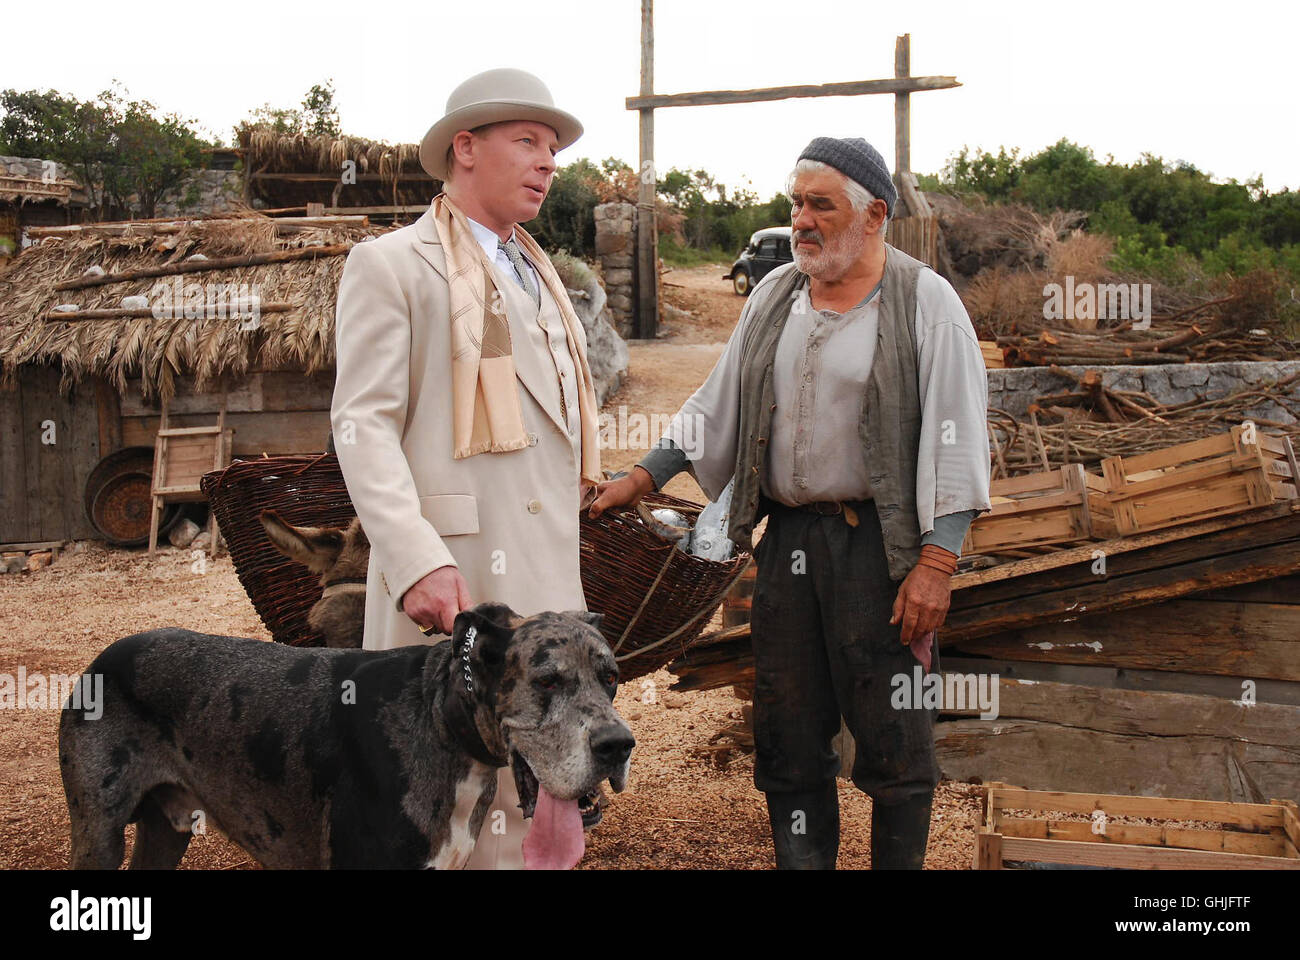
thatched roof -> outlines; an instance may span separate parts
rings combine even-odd
[[[390,205],[415,205],[428,203],[441,186],[423,171],[418,158],[419,144],[391,144],[354,137],[312,136],[279,133],[263,125],[241,125],[236,132],[246,176],[251,176],[251,196],[276,207],[311,201],[332,206],[335,195],[343,206]],[[345,161],[355,162],[356,182],[340,186]],[[307,174],[320,174],[318,182],[278,179],[280,175],[301,176]]]
[[[260,216],[185,222],[177,233],[159,233],[152,224],[132,225],[124,236],[93,230],[77,236],[47,238],[16,256],[0,275],[0,375],[11,381],[20,365],[38,363],[61,365],[63,389],[90,374],[103,375],[125,395],[128,379],[140,376],[145,397],[171,398],[178,374],[194,375],[201,389],[221,376],[238,376],[253,369],[301,369],[308,373],[334,366],[334,316],[337,287],[346,257],[338,255],[179,275],[182,284],[248,284],[263,303],[289,303],[288,312],[264,312],[256,329],[229,317],[157,319],[153,316],[66,321],[45,319],[58,304],[77,304],[81,310],[121,308],[124,296],[147,296],[161,278],[127,280],[72,290],[55,290],[57,282],[80,279],[88,268],[99,266],[107,275],[179,263],[198,253],[209,259],[352,242],[383,232],[384,228],[349,226],[311,227],[278,235],[276,220]]]

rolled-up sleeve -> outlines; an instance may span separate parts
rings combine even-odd
[[[970,511],[982,512],[989,509],[989,452],[987,434],[987,375],[977,337],[961,300],[948,282],[931,271],[923,271],[917,289],[918,379],[922,416],[917,476],[917,506],[922,536],[935,530],[934,517]]]
[[[331,421],[338,459],[351,498],[398,611],[403,594],[429,572],[456,562],[435,529],[421,514],[417,488],[401,445],[409,400],[411,325],[409,306],[389,263],[373,243],[360,243],[350,251],[340,282],[336,310],[336,379],[331,408]]]

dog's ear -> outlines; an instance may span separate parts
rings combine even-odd
[[[453,627],[454,654],[464,670],[464,658],[468,653],[471,670],[476,673],[481,669],[491,676],[498,675],[504,664],[505,652],[522,620],[511,608],[504,604],[485,602],[460,612],[455,619]]]
[[[338,529],[318,527],[299,527],[288,523],[275,510],[262,510],[259,518],[271,542],[281,553],[319,573],[324,573],[334,565],[344,544],[344,533]]]
[[[585,611],[563,611],[562,615],[574,618],[587,623],[599,630],[604,617],[604,613]]]

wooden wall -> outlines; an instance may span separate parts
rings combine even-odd
[[[292,371],[255,372],[231,384],[227,392],[227,426],[234,428],[233,457],[323,452],[330,427],[329,413],[334,377],[332,370],[310,376]],[[138,381],[128,381],[130,388],[121,403],[122,444],[153,446],[160,419],[161,407],[141,402]],[[191,380],[182,378],[169,408],[169,425],[177,427],[213,424],[221,402],[219,392],[194,393]]]
[[[50,367],[28,366],[19,373],[16,384],[8,391],[0,387],[0,543],[36,542],[97,536],[83,510],[83,491],[88,475],[102,455],[95,381],[79,383],[68,397],[58,393],[59,370]],[[44,421],[54,422],[53,443],[42,443]]]
[[[1256,802],[1279,798],[1300,801],[1300,577],[1282,577],[1137,608],[944,645],[941,658],[944,671],[996,673],[999,677],[999,718],[986,721],[949,712],[937,726],[936,745],[943,775],[956,779],[1001,780],[1028,788]]]
[[[125,446],[153,447],[162,410],[140,400],[139,384],[134,380],[124,398],[97,377],[80,382],[69,397],[58,396],[58,370],[30,365],[21,371],[14,389],[0,392],[0,544],[98,537],[83,509],[84,487],[90,472],[103,456]],[[330,425],[329,412],[334,376],[332,370],[308,377],[295,371],[253,372],[229,386],[227,425],[234,428],[233,457],[323,452]],[[220,394],[195,394],[190,380],[182,378],[170,407],[169,423],[179,427],[213,423],[220,404]],[[54,420],[56,444],[41,444],[42,421]]]

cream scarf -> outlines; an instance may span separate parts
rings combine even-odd
[[[483,251],[463,214],[444,194],[436,196],[432,206],[433,221],[447,261],[451,318],[452,373],[454,459],[460,459],[486,452],[506,452],[528,447],[512,353],[512,345],[504,304]],[[585,351],[579,348],[581,325],[562,282],[539,245],[518,225],[513,236],[554,299],[565,326],[568,348],[577,374],[581,447],[581,478],[593,483],[601,482],[597,401]]]

